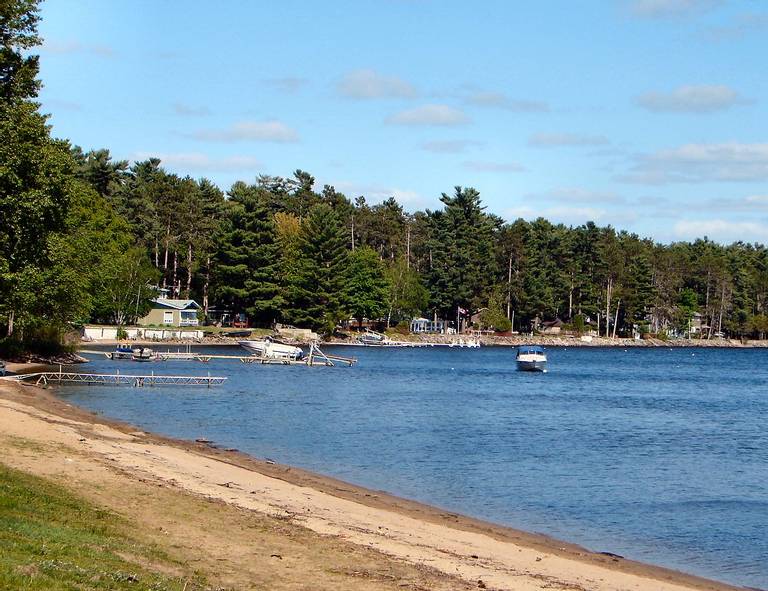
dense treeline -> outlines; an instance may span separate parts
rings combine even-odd
[[[167,172],[158,158],[135,163],[114,160],[107,149],[87,151],[53,138],[37,103],[37,57],[25,55],[37,42],[35,1],[15,0],[3,17],[3,45],[0,57],[0,138],[0,325],[7,335],[89,321],[128,324],[143,314],[159,286],[175,297],[196,299],[204,306],[246,313],[254,325],[267,326],[279,321],[329,332],[343,319],[379,319],[391,325],[417,314],[455,321],[478,311],[477,323],[500,330],[532,330],[547,320],[562,319],[578,330],[596,330],[605,335],[625,336],[641,332],[682,333],[701,323],[701,335],[763,336],[768,329],[768,251],[763,245],[739,243],[723,246],[705,239],[664,245],[590,222],[573,228],[541,219],[508,223],[486,212],[475,189],[458,187],[441,197],[441,209],[407,213],[393,198],[371,205],[361,196],[352,201],[329,185],[318,189],[311,174],[297,169],[290,178],[260,175],[252,184],[237,182],[225,193],[208,179],[192,179]]]

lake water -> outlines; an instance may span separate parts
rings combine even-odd
[[[159,433],[186,439],[204,437],[222,445],[509,526],[546,533],[600,551],[606,551],[742,585],[768,589],[768,349],[650,349],[550,348],[548,374],[515,372],[514,348],[448,349],[389,349],[336,347],[334,353],[358,357],[356,367],[318,368],[250,365],[224,360],[138,364],[96,358],[81,370],[136,373],[229,375],[226,385],[213,388],[149,388],[65,386],[59,392],[71,402]],[[211,352],[236,354],[237,348],[205,348]]]

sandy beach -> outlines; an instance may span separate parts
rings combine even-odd
[[[266,460],[252,458],[233,450],[214,449],[205,442],[177,441],[139,431],[130,425],[109,421],[61,401],[49,391],[0,380],[0,447],[3,464],[51,479],[91,501],[136,522],[152,541],[166,546],[183,563],[208,574],[209,579],[227,588],[314,589],[464,589],[477,588],[521,590],[565,589],[578,590],[644,590],[667,591],[736,589],[727,585],[585,549],[553,539],[479,521]]]

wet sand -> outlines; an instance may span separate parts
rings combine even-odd
[[[183,513],[186,517],[162,525],[174,548],[183,548],[181,559],[195,560],[217,572],[221,564],[217,552],[229,558],[221,580],[235,588],[249,588],[255,578],[274,572],[267,588],[345,588],[374,589],[405,588],[463,589],[476,588],[530,590],[556,589],[589,590],[715,591],[738,588],[705,579],[588,550],[552,538],[495,525],[266,460],[256,459],[233,450],[214,449],[209,443],[181,441],[139,431],[133,426],[111,421],[63,402],[46,390],[0,380],[0,462],[53,479],[117,511],[145,520]],[[249,553],[249,548],[282,547],[299,536],[305,542],[290,547],[294,558],[290,578],[308,586],[282,586],[283,578],[273,569],[276,558],[271,554],[237,562],[232,552]],[[258,527],[258,535],[239,524],[244,512],[251,518],[276,523],[281,527]],[[210,538],[203,546],[190,540],[189,530],[197,528],[193,536]],[[122,501],[138,496],[143,500],[132,510]],[[147,486],[163,494],[140,495]]]

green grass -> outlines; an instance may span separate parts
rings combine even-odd
[[[205,589],[205,582],[198,577],[184,578],[180,565],[170,559],[159,549],[138,539],[127,520],[111,512],[103,510],[71,494],[55,483],[0,465],[0,589],[37,591],[82,590],[184,591]]]

